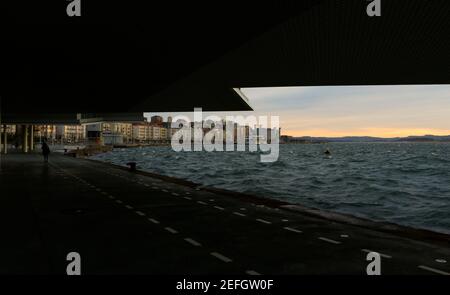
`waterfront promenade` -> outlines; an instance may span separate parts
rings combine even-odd
[[[0,177],[0,214],[3,227],[0,257],[0,274],[65,274],[67,263],[66,254],[73,251],[81,254],[82,274],[317,274],[366,274],[366,256],[368,251],[378,251],[382,256],[381,274],[450,274],[450,247],[447,238],[423,239],[336,222],[291,211],[263,202],[244,200],[196,187],[179,184],[101,163],[52,154],[49,165],[44,164],[40,155],[34,154],[2,154]]]

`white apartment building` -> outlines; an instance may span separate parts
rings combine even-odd
[[[16,125],[6,125],[6,133],[9,135],[14,135],[16,132]],[[0,124],[1,133],[4,133],[5,131],[3,123],[1,126]]]
[[[136,123],[138,124],[133,124],[133,139],[141,142],[150,140],[151,138],[151,131],[150,126],[146,123]]]
[[[44,138],[51,141],[55,139],[56,139],[57,133],[57,126],[55,125],[35,125],[34,128],[34,136],[38,138]]]
[[[56,128],[56,138],[68,141],[70,141],[74,142],[84,140],[86,137],[86,127],[83,125],[57,125]]]
[[[161,131],[162,127],[156,126],[150,126],[151,134],[151,139],[154,140],[160,140],[161,138]]]
[[[168,132],[167,128],[163,127],[160,127],[160,139],[163,140],[167,140],[168,138]]]
[[[117,144],[128,143],[132,142],[133,138],[133,127],[132,123],[124,123],[102,122],[100,123],[90,124],[86,125],[87,139],[94,140],[98,143],[111,144]]]

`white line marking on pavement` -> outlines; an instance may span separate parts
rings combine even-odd
[[[154,186],[153,185],[152,189],[157,190],[159,188]]]
[[[212,199],[209,199],[210,202],[214,202],[216,200]]]
[[[97,188],[96,190],[97,192],[101,192],[101,189]]]
[[[219,253],[215,252],[212,252],[209,254],[217,258],[222,261],[228,263],[233,261],[229,258]]]
[[[299,230],[289,227],[284,227],[284,229],[292,232],[299,233],[303,233],[301,232],[303,231]]]
[[[248,210],[245,208],[240,208],[240,210],[244,211]]]
[[[187,200],[192,200],[192,198],[188,197],[182,197]]]
[[[142,216],[146,216],[144,215],[146,214],[140,211],[135,211],[138,215]]]
[[[120,200],[116,200],[116,203],[120,204],[124,203]]]
[[[115,199],[115,197],[111,195],[109,195],[108,198],[113,199],[111,200]]]
[[[148,218],[149,221],[155,224],[159,224],[160,222],[159,221],[152,218]]]
[[[450,273],[436,269],[426,266],[422,265],[419,265],[418,268],[439,274],[444,275],[450,275]]]
[[[261,274],[253,270],[248,270],[247,269],[246,274],[251,275],[261,275]]]
[[[179,194],[177,193],[172,193],[173,196],[179,196]]]
[[[234,215],[245,217],[247,215],[237,212],[233,212]]]
[[[165,231],[166,230],[169,232],[173,234],[177,234],[179,232],[169,227],[165,227]]]
[[[189,243],[193,245],[198,247],[202,245],[201,244],[194,240],[190,238],[185,238],[184,240]]]
[[[131,210],[134,209],[133,207],[129,205],[125,205],[126,208]]]
[[[203,205],[207,205],[208,204],[202,201],[198,201],[196,202]]]
[[[162,189],[163,192],[167,193],[169,192],[165,189]]]
[[[149,185],[148,184],[144,184],[145,187],[149,187]]]
[[[192,194],[189,192],[184,193],[187,195],[188,195]]]
[[[219,210],[223,210],[221,211],[225,210],[223,207],[217,206],[215,206],[213,207]]]
[[[392,256],[385,254],[375,251],[367,249],[362,249],[360,250],[367,253],[374,252],[380,254],[381,257],[386,258],[392,258]]]
[[[266,220],[260,219],[256,219],[256,221],[267,224],[271,224],[271,222]]]
[[[438,263],[446,263],[448,262],[444,259],[436,259],[434,260]]]
[[[340,237],[344,238],[348,238],[350,236],[346,234],[341,234]]]
[[[287,219],[282,219],[282,222],[289,222],[289,220]]]
[[[319,237],[318,239],[329,243],[336,244],[341,244],[341,242],[339,241],[334,240],[323,237]]]

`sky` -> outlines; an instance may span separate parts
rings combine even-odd
[[[331,86],[297,87],[243,88],[242,90],[249,99],[254,112],[213,113],[220,116],[231,115],[255,115],[280,116],[281,135],[325,137],[358,136],[394,137],[414,135],[450,135],[450,85],[399,85],[397,86]],[[147,117],[155,113],[145,113]],[[163,117],[167,117],[168,113],[162,113]]]

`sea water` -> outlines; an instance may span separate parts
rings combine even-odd
[[[185,179],[202,184],[300,204],[325,210],[345,213],[367,218],[377,221],[387,221],[403,225],[450,233],[450,143],[328,143],[326,144],[288,144],[280,145],[280,155],[278,161],[271,163],[261,163],[259,153],[243,152],[173,152],[170,147],[155,147],[116,149],[111,152],[94,156],[93,158],[122,165],[130,161],[136,161],[139,169]],[[330,156],[323,154],[327,148],[332,152]]]

